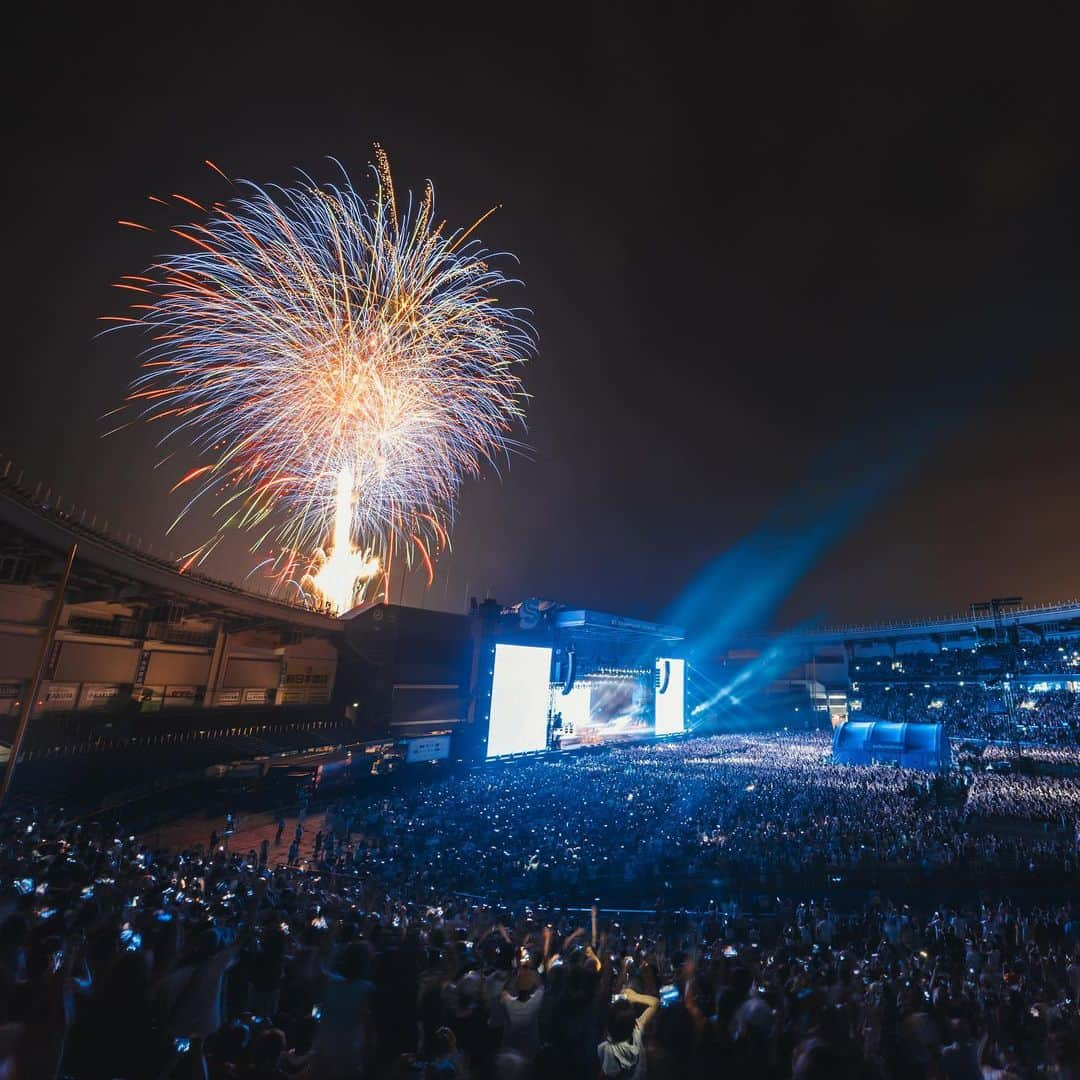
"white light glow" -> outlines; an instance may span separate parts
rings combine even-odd
[[[487,757],[546,750],[552,649],[548,647],[537,647],[496,644],[487,750]]]
[[[353,511],[353,479],[351,471],[344,467],[339,473],[337,479],[335,514],[332,542],[328,553],[324,555],[316,572],[304,582],[339,614],[343,614],[353,607],[358,586],[376,575],[380,568],[378,559],[353,547],[350,534]]]
[[[666,686],[663,691],[657,690],[655,708],[655,732],[657,736],[679,733],[685,731],[685,660],[680,659],[657,658],[656,665],[660,678],[660,687],[664,684],[665,665],[670,665]]]

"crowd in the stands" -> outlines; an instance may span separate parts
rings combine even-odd
[[[853,719],[870,718],[901,722],[941,722],[953,737],[1030,742],[1045,746],[1080,746],[1080,694],[1067,690],[1032,691],[1018,683],[1007,688],[974,684],[899,681],[884,683],[855,682],[848,701],[858,705],[850,711]]]
[[[855,655],[850,664],[852,678],[861,682],[889,682],[905,680],[997,680],[1009,676],[1051,675],[1080,677],[1080,639],[1063,639],[1042,643],[1006,644],[986,644],[945,647],[938,651],[922,651],[887,653],[880,655]]]

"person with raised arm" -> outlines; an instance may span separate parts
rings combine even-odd
[[[660,1005],[659,998],[639,993],[627,986],[612,1004],[608,1013],[606,1038],[597,1046],[602,1077],[620,1080],[643,1080],[645,1073],[645,1056],[643,1048],[643,1033],[646,1026],[655,1014]],[[638,1006],[645,1006],[644,1011],[638,1014]]]

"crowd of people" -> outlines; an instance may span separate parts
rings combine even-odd
[[[855,657],[851,662],[852,679],[866,682],[906,680],[963,680],[974,681],[1011,675],[1080,675],[1080,641],[1072,638],[1039,643],[1011,644],[981,644],[976,647],[945,647],[938,651],[925,651]]]
[[[858,703],[857,713],[869,718],[900,722],[941,722],[954,737],[997,740],[1018,737],[1021,741],[1053,746],[1080,746],[1080,694],[1065,689],[1034,692],[1015,686],[1006,688],[972,683],[899,681],[883,683],[855,682],[849,700]]]
[[[1020,798],[1022,778],[980,771],[971,775],[966,802],[917,797],[926,774],[892,768],[856,770],[830,763],[829,735],[775,733],[763,736],[724,735],[678,743],[622,748],[572,759],[517,762],[500,769],[477,770],[449,784],[408,789],[367,806],[359,823],[367,842],[352,853],[352,862],[396,890],[413,891],[448,882],[460,890],[479,893],[491,887],[512,895],[583,895],[603,881],[650,882],[703,877],[782,884],[786,875],[874,866],[953,868],[974,872],[1004,867],[1070,865],[1076,854],[1061,822],[1080,811],[1080,779],[1053,777],[1044,800],[1036,806]],[[1012,814],[1050,827],[1043,838],[1003,836],[991,854],[983,857],[984,837],[968,829],[970,808],[1001,798],[1008,804],[1014,791],[1018,793]]]
[[[982,645],[977,648],[956,648],[939,651],[853,658],[850,664],[851,686],[849,696],[852,709],[865,717],[900,722],[941,722],[953,737],[988,740],[1019,741],[1045,747],[1080,747],[1080,694],[1067,688],[1072,676],[1080,676],[1080,644],[1070,640],[1018,645]],[[1030,676],[1042,674],[1059,678],[1049,686],[1032,687]]]
[[[404,777],[391,793],[345,799],[305,820],[283,815],[258,847],[228,842],[236,819],[214,822],[211,843],[159,851],[117,823],[65,821],[62,814],[27,811],[4,820],[0,837],[0,1076],[101,1077],[417,1076],[454,1078],[763,1076],[768,1077],[1079,1077],[1080,909],[1069,889],[1035,895],[1050,873],[1076,881],[1080,783],[1071,778],[973,772],[945,799],[926,775],[884,766],[831,765],[826,734],[719,735],[479,767],[421,783]],[[828,881],[875,866],[913,869],[926,902],[906,906],[878,893],[826,900]],[[952,869],[972,882],[965,901],[943,906],[935,893],[936,875]],[[674,881],[698,883],[692,914],[662,897]],[[592,900],[650,891],[654,902],[592,911]],[[821,883],[803,895],[782,885],[809,872]],[[1022,885],[1022,903],[1004,883]]]
[[[948,731],[957,736],[973,736],[976,732],[990,730],[991,709],[997,700],[980,685],[949,683],[918,683],[904,682],[877,684],[856,682],[849,696],[849,708],[858,704],[851,712],[851,719],[871,718],[897,722],[924,722],[943,723]]]

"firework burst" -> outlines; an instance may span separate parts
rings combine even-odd
[[[177,521],[203,499],[212,498],[218,529],[186,562],[201,563],[229,529],[253,530],[255,553],[273,545],[272,573],[341,611],[368,588],[388,598],[395,561],[422,562],[430,580],[438,553],[446,547],[460,483],[515,447],[511,432],[525,418],[520,366],[534,349],[534,334],[521,309],[502,307],[495,296],[510,281],[471,235],[478,224],[449,233],[435,218],[431,185],[399,210],[386,155],[377,149],[372,195],[362,196],[343,172],[343,183],[318,185],[305,175],[291,188],[238,182],[238,198],[206,208],[174,195],[206,216],[199,222],[170,230],[188,246],[182,253],[163,257],[145,274],[125,277],[117,285],[135,294],[131,313],[110,320],[147,329],[152,339],[129,397],[145,420],[167,422],[167,438],[184,437],[211,460],[194,468],[175,485],[193,490]]]

